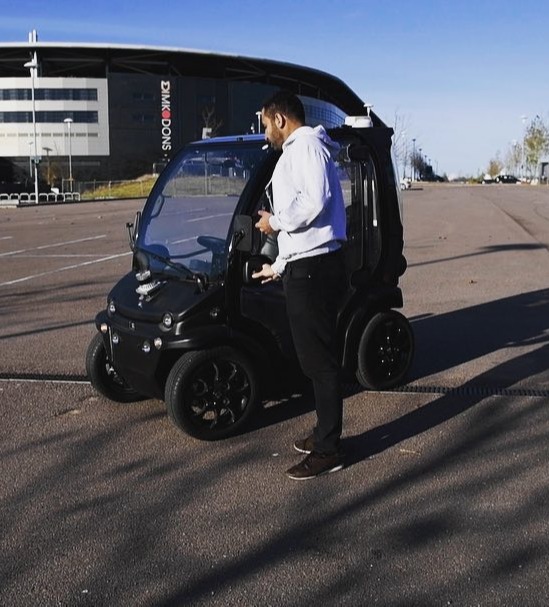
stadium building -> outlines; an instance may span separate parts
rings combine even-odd
[[[261,128],[258,113],[262,102],[274,89],[287,88],[299,94],[305,106],[308,123],[329,126],[341,125],[346,114],[364,114],[364,103],[338,78],[317,70],[277,61],[182,49],[98,44],[40,43],[33,31],[27,43],[0,43],[0,192],[33,191],[33,160],[38,159],[39,191],[78,189],[83,182],[131,179],[158,172],[178,148],[187,142],[209,136],[248,133]]]

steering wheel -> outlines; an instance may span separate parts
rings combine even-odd
[[[197,243],[201,246],[207,249],[212,251],[213,254],[223,254],[226,244],[225,240],[217,237],[211,236],[204,236],[202,235],[197,237]]]

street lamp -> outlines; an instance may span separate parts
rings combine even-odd
[[[400,155],[400,151],[403,151],[403,177],[405,180],[406,176],[407,151],[406,130],[404,130],[400,133],[399,142],[400,143],[400,136],[402,139],[402,143],[403,144],[399,144],[399,148],[398,152]]]
[[[33,173],[33,168],[32,161],[33,157],[32,148],[34,144],[35,143],[31,140],[28,142],[29,146],[29,178],[32,179]]]
[[[35,87],[34,85],[35,75],[38,65],[36,52],[34,52],[30,61],[23,65],[30,70],[31,86],[32,114],[34,149],[34,179],[35,199],[35,203],[38,204],[38,171],[37,148],[36,116],[35,103]]]
[[[412,177],[412,181],[415,181],[416,177],[416,169],[415,146],[416,138],[412,138],[413,146],[413,151],[411,161]]]
[[[521,149],[521,180],[525,177],[524,168],[525,156],[524,158],[525,136],[525,130],[523,133],[523,139]],[[523,128],[525,127],[528,117],[529,116],[523,115],[521,117]]]
[[[47,158],[47,180],[48,186],[51,186],[51,169],[49,153],[52,151],[52,148],[45,146],[42,149],[46,152]]]
[[[256,111],[255,113],[257,117],[258,125],[258,133],[261,133],[261,115],[262,115],[261,111]]]
[[[68,133],[68,148],[69,170],[69,185],[70,191],[72,194],[73,188],[72,164],[71,140],[71,124],[73,123],[73,119],[69,117],[64,119],[64,123],[67,125]]]

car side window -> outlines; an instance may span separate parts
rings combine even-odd
[[[347,241],[344,248],[345,254],[346,265],[348,273],[360,268],[362,264],[362,232],[363,228],[362,209],[362,183],[360,163],[339,158],[336,162],[336,165],[341,186],[345,205],[346,221],[346,231]]]
[[[363,162],[364,190],[364,227],[366,254],[366,265],[372,272],[376,267],[380,260],[382,245],[380,220],[380,206],[379,191],[375,166],[371,158]]]

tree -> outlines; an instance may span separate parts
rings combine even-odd
[[[424,178],[427,168],[427,164],[424,159],[423,155],[417,150],[410,154],[410,164],[414,171],[414,173],[420,180]]]
[[[203,124],[204,128],[210,137],[215,137],[223,123],[223,120],[218,120],[215,114],[215,106],[211,105],[207,105],[202,108],[202,116]]]
[[[406,167],[409,165],[411,153],[409,142],[406,138],[406,134],[409,130],[408,126],[409,122],[409,117],[400,115],[397,110],[395,113],[393,129],[394,130],[393,141],[393,148],[396,164],[403,167],[403,176],[406,176]]]
[[[503,168],[503,164],[501,161],[500,154],[498,150],[495,157],[489,161],[487,172],[491,177],[495,177],[501,173]]]
[[[505,158],[505,165],[508,173],[518,174],[521,163],[522,155],[522,145],[514,140],[509,149],[507,150]]]
[[[524,137],[524,147],[525,163],[528,170],[531,174],[536,172],[540,157],[549,151],[549,130],[539,115],[536,115],[527,128]]]

